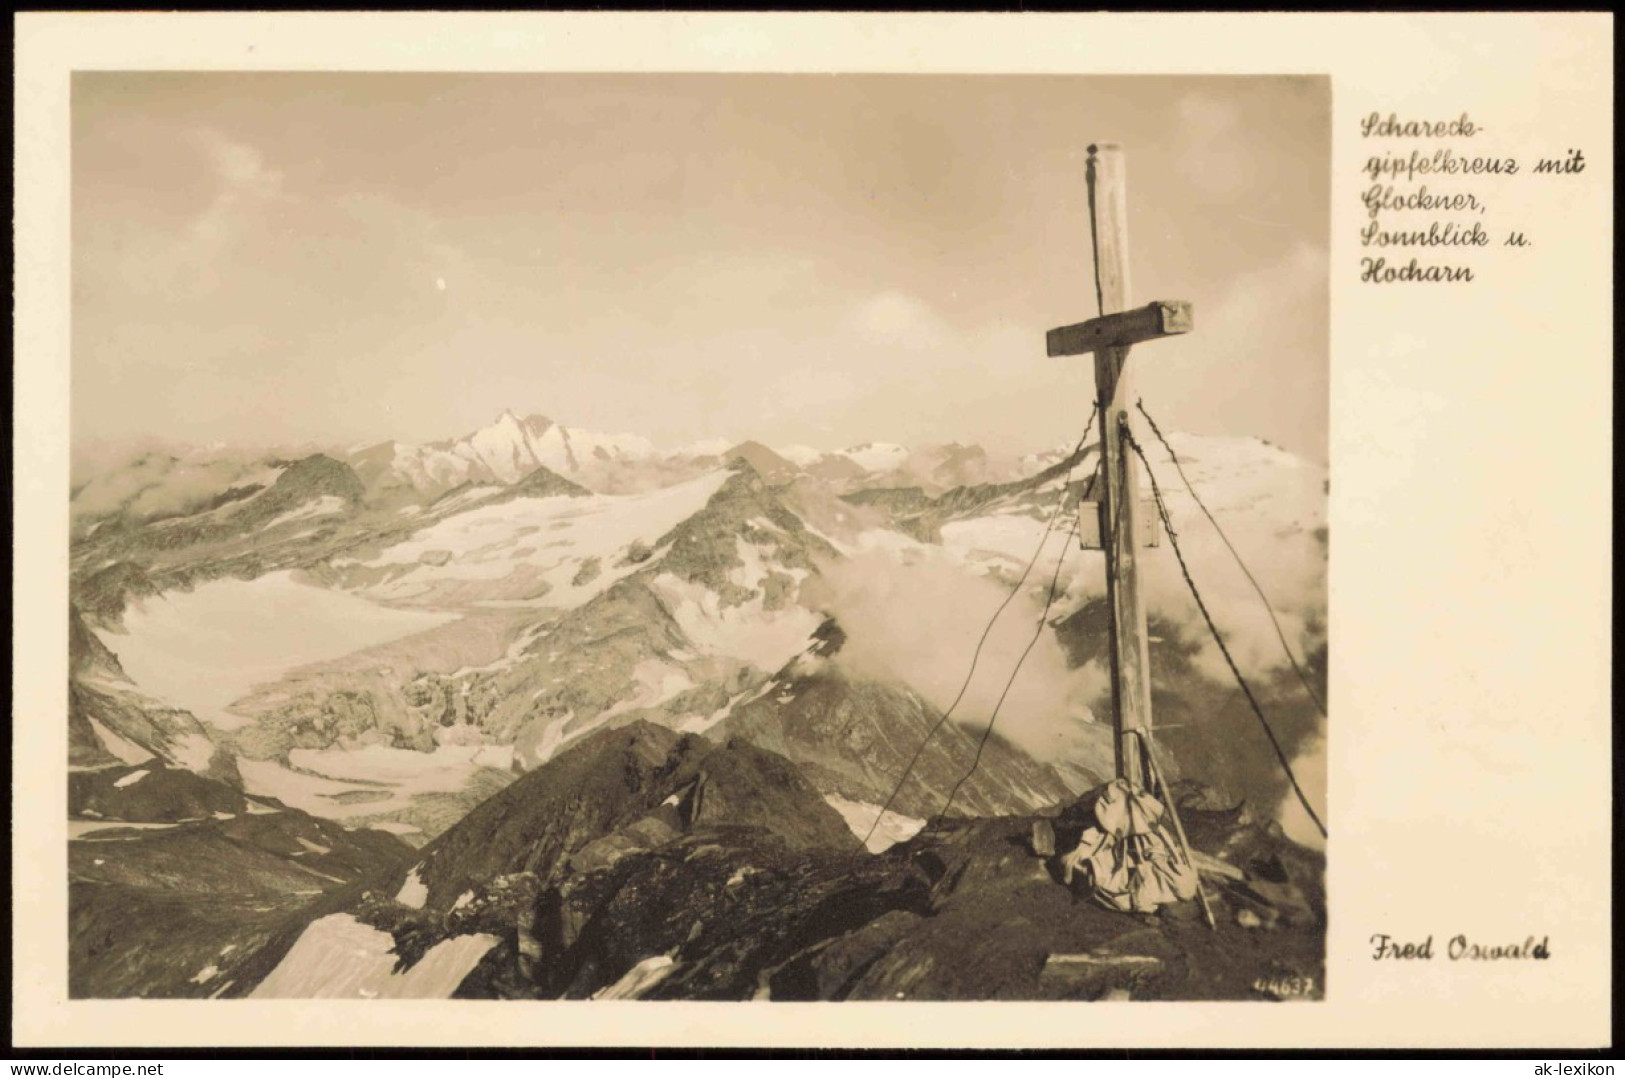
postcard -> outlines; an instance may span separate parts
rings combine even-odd
[[[13,1007],[17,1046],[582,1046],[1573,1048],[1607,1044],[1611,1003],[1612,22],[1605,14],[416,14],[19,15],[17,72]]]

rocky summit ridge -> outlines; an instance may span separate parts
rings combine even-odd
[[[1051,815],[951,821],[877,856],[865,854],[787,759],[736,739],[720,746],[643,723],[595,735],[528,775],[432,844],[401,881],[410,903],[381,890],[361,901],[355,916],[390,933],[406,964],[451,937],[475,934],[495,941],[454,990],[464,998],[626,998],[735,1000],[1221,998],[1264,995],[1279,980],[1321,983],[1318,934],[1324,926],[1323,862],[1273,831],[1222,813],[1187,807],[1219,921],[1215,931],[1198,922],[1194,907],[1141,918],[1108,912],[1059,883],[1055,862],[1033,852],[1028,840],[1035,819],[1053,820],[1063,837],[1076,840],[1078,811],[1062,806]]]

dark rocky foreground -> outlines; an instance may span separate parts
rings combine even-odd
[[[391,835],[371,830],[348,831],[339,824],[287,808],[272,799],[247,797],[227,784],[155,761],[141,765],[70,774],[70,813],[83,824],[106,824],[69,842],[69,987],[72,998],[243,996],[271,971],[314,918],[354,903],[366,884],[398,871],[415,856],[413,849]]]
[[[512,785],[425,848],[415,871],[428,896],[421,909],[410,908],[393,897],[406,872],[365,896],[350,912],[393,935],[403,970],[444,938],[486,932],[500,940],[455,991],[465,998],[837,999],[1261,999],[1322,990],[1324,982],[1324,860],[1234,809],[1203,807],[1200,787],[1183,790],[1187,828],[1207,867],[1203,875],[1218,927],[1210,931],[1194,902],[1145,916],[1109,912],[1060,883],[1055,863],[1031,850],[1033,817],[954,819],[880,855],[867,854],[789,761],[740,741],[721,746],[642,723],[595,735]],[[1049,816],[1062,851],[1075,842],[1089,806],[1080,803]]]
[[[380,831],[352,830],[161,762],[74,773],[69,810],[90,829],[70,844],[70,990],[75,997],[241,997],[255,990],[318,917],[344,912],[393,936],[396,973],[406,972],[444,940],[482,932],[498,941],[453,991],[462,998],[628,998],[722,1000],[1256,999],[1321,992],[1324,981],[1324,860],[1191,783],[1179,792],[1218,925],[1210,931],[1193,902],[1145,916],[1110,912],[1061,883],[1056,859],[1034,853],[1034,822],[1047,820],[1059,851],[1069,850],[1089,818],[1089,798],[1040,816],[953,818],[880,855],[870,855],[793,762],[738,738],[722,744],[638,722],[592,735],[494,795],[419,852]]]

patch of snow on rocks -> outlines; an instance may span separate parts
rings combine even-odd
[[[723,607],[718,593],[668,574],[660,574],[653,582],[682,631],[700,652],[738,659],[764,670],[778,669],[805,649],[822,620],[821,615],[793,603],[777,611],[764,611],[759,596],[740,606]]]
[[[925,826],[926,821],[902,815],[888,810],[879,826],[874,828],[874,834],[869,837],[867,847],[871,853],[880,853],[894,845],[912,837]],[[838,812],[854,834],[861,839],[868,833],[881,813],[880,805],[852,801],[835,794],[826,794],[824,800]]]
[[[428,894],[426,886],[421,880],[415,867],[408,875],[396,897],[396,901],[413,909],[422,909],[427,900]]]
[[[393,953],[394,941],[389,934],[362,923],[348,914],[336,913],[311,923],[279,964],[251,993],[251,998],[336,998],[447,999],[498,940],[489,934],[462,935],[439,942],[405,972],[394,972],[398,956]]]
[[[260,529],[267,530],[280,524],[342,512],[346,504],[343,499],[332,495],[324,495],[305,503],[274,518]]]
[[[673,957],[663,954],[644,959],[632,967],[614,984],[598,991],[591,997],[596,1000],[616,1000],[637,999],[675,971],[676,966]]]
[[[110,753],[126,764],[137,764],[146,762],[155,758],[155,754],[114,732],[92,717],[90,721],[93,730],[98,738]]]

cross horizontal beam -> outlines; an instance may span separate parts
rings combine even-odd
[[[1141,308],[1115,313],[1080,323],[1049,330],[1046,336],[1047,352],[1050,357],[1077,355],[1113,347],[1127,347],[1141,342],[1190,332],[1193,327],[1192,307],[1188,301],[1158,301]]]

